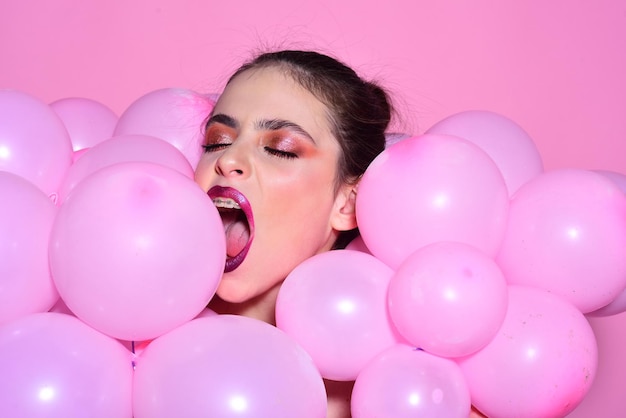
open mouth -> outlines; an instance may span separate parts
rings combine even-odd
[[[244,195],[237,190],[229,187],[214,186],[207,193],[218,210],[223,222],[226,238],[226,242],[227,254],[224,272],[229,272],[235,270],[244,260],[248,252],[254,237],[254,224],[251,207]]]

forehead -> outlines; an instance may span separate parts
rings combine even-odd
[[[282,119],[291,121],[300,125],[306,129],[316,131],[323,135],[331,132],[329,120],[329,110],[327,106],[316,98],[313,94],[303,87],[283,70],[277,67],[266,67],[264,68],[246,70],[232,79],[221,94],[214,108],[213,114],[223,113],[233,117],[242,123],[259,119]]]

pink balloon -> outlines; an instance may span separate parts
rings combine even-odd
[[[623,193],[626,193],[626,174],[618,172],[607,170],[595,170],[593,171],[607,178],[613,182]]]
[[[588,313],[588,315],[596,317],[615,315],[626,311],[626,289],[620,292],[610,303],[603,307],[594,311]],[[618,172],[603,170],[595,170],[595,172],[600,174],[611,180],[623,193],[626,193],[626,175]]]
[[[509,289],[509,306],[502,328],[488,346],[476,353],[458,361],[470,387],[472,402],[486,416],[509,416],[513,410],[516,417],[564,417],[580,403],[592,384],[597,368],[597,348],[593,331],[582,313],[562,298],[541,289],[523,286],[511,285]]]
[[[209,417],[281,417],[318,418],[326,416],[326,395],[322,379],[308,354],[282,331],[264,322],[241,316],[221,315],[195,319],[156,339],[147,346],[137,360],[133,392],[134,418]]]
[[[9,90],[0,90],[0,171],[8,171],[23,177],[35,184],[47,195],[54,197],[55,193],[72,161],[72,145],[67,131],[62,121],[52,109],[45,103],[34,97],[22,92]]]
[[[502,173],[511,197],[518,188],[522,185],[543,172],[543,163],[539,152],[534,142],[524,129],[512,120],[502,115],[493,112],[476,110],[471,110],[454,114],[440,121],[428,129],[427,133],[457,136],[468,140],[480,147],[492,158]]]
[[[290,273],[280,289],[276,305],[276,325],[293,338],[310,354],[323,377],[339,381],[352,381],[365,366],[378,354],[398,341],[387,312],[386,295],[389,280],[393,272],[390,268],[372,256],[361,252],[346,250],[337,250],[319,254],[303,262]]]
[[[88,175],[104,167],[123,162],[147,162],[164,165],[180,172],[189,178],[193,179],[193,169],[183,154],[171,144],[161,139],[144,135],[120,135],[102,142],[89,149],[75,161],[68,171],[58,191],[58,202],[63,202],[70,191]]]
[[[135,341],[119,340],[125,347],[135,355],[135,358],[140,355],[143,351],[153,340],[139,341]],[[193,319],[214,316],[218,315],[216,312],[209,308],[205,308]]]
[[[512,199],[507,230],[500,252],[496,259],[509,283],[541,287],[565,298],[585,313],[601,308],[611,302],[626,286],[626,197],[613,183],[599,174],[584,170],[572,169],[562,169],[544,173],[523,186]]]
[[[120,163],[102,169],[85,178],[73,191],[61,206],[53,226],[50,242],[50,262],[52,274],[60,295],[75,315],[99,331],[119,339],[140,341],[154,338],[192,319],[205,307],[217,288],[225,263],[225,240],[222,222],[215,207],[203,191],[190,179],[173,169],[150,163]]]
[[[616,315],[622,313],[626,311],[626,290],[623,290],[608,304],[596,310],[586,313],[587,316],[592,317],[600,317]]]
[[[187,158],[194,169],[202,153],[202,144],[204,133],[204,123],[212,110],[214,103],[210,96],[204,96],[188,89],[165,88],[150,92],[134,101],[121,115],[114,131],[114,135],[131,134],[149,135],[160,138],[170,143],[180,150]]]
[[[92,99],[77,97],[68,97],[50,103],[50,106],[62,120],[69,134],[73,150],[77,151],[82,149],[89,148],[113,136],[113,132],[118,120],[118,116],[109,108],[103,104]]]
[[[393,268],[397,268],[403,260],[420,247],[439,241],[457,241],[472,245],[491,256],[496,254],[502,240],[506,224],[509,200],[508,192],[500,171],[486,153],[469,141],[451,136],[423,135],[398,142],[383,152],[373,161],[362,178],[357,196],[357,219],[364,242],[374,255]]]
[[[480,251],[465,244],[449,242],[442,242],[429,245],[418,250],[401,265],[391,279],[388,294],[390,316],[398,331],[410,343],[438,356],[449,357],[459,357],[471,354],[486,346],[496,334],[504,319],[508,302],[507,285],[505,278],[495,261]]]
[[[57,313],[38,313],[26,316],[0,327],[0,412],[0,416],[16,418],[64,418],[68,417],[127,418],[132,417],[132,369],[130,353],[118,342],[94,330],[74,317]]]
[[[2,198],[0,209],[0,325],[31,313],[47,311],[55,304],[59,296],[51,276],[48,261],[48,241],[56,212],[55,204],[36,186],[24,178],[9,172],[0,171],[0,194]]]
[[[471,409],[469,389],[459,366],[454,362],[405,345],[397,345],[387,350],[375,358],[358,376],[352,393],[351,410],[353,418],[375,418],[384,417],[405,418],[422,416],[432,418],[467,418]]]

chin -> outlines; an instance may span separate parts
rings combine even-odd
[[[262,285],[264,278],[256,276],[254,274],[247,272],[243,268],[224,274],[215,294],[224,302],[235,305],[237,304],[246,305],[250,307],[257,304],[265,304],[266,301],[265,296],[274,291],[278,291],[284,279],[265,281],[266,285]],[[256,280],[248,280],[253,276]]]
[[[226,276],[230,273],[225,273],[217,289],[216,294],[222,301],[234,304],[238,304],[246,302],[252,299],[257,295],[251,294],[250,289],[243,287],[242,283],[234,280],[229,280]]]

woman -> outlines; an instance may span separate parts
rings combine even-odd
[[[372,160],[384,149],[386,128],[391,117],[391,108],[386,93],[377,85],[363,80],[350,68],[328,56],[309,51],[281,51],[261,55],[241,67],[229,80],[206,124],[205,152],[197,167],[195,180],[212,198],[222,216],[227,236],[228,257],[224,275],[210,307],[218,313],[240,314],[273,323],[276,299],[280,286],[290,271],[303,261],[318,253],[342,246],[352,237],[356,227],[355,202],[358,180]],[[351,385],[329,382],[329,416],[349,416],[349,396]]]
[[[284,279],[298,264],[316,254],[344,246],[356,233],[355,203],[358,181],[370,163],[385,148],[385,132],[392,113],[387,94],[376,84],[362,80],[353,70],[333,58],[310,51],[281,51],[261,55],[239,68],[229,80],[207,121],[203,155],[196,169],[195,180],[213,200],[224,222],[227,241],[227,263],[216,296],[209,305],[215,312],[244,315],[275,324],[274,312],[277,294]],[[328,417],[349,417],[351,383],[326,382],[329,398]]]
[[[307,258],[342,245],[356,225],[354,206],[358,181],[370,162],[384,149],[386,129],[391,113],[387,95],[376,85],[362,80],[352,69],[325,55],[304,51],[283,51],[261,55],[235,72],[227,84],[206,124],[205,152],[197,167],[195,180],[211,197],[222,215],[227,236],[228,258],[224,275],[211,306],[216,312],[242,314],[274,324],[274,309],[278,289],[291,270]]]

